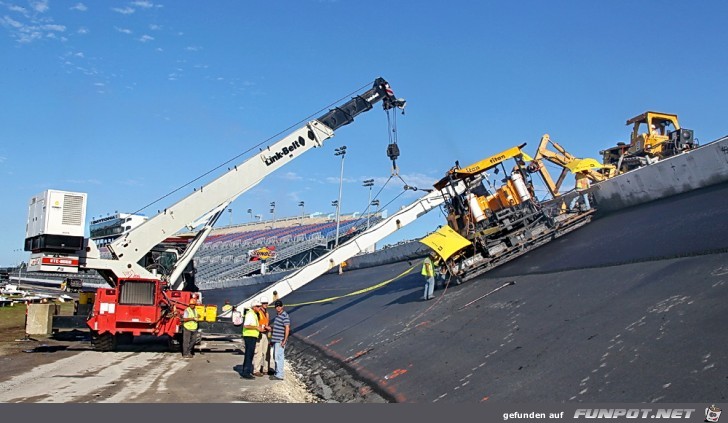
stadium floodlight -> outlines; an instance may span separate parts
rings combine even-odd
[[[344,159],[346,154],[346,146],[342,146],[335,149],[335,156],[341,156],[341,165],[339,185],[339,195],[337,203],[336,222],[336,227],[335,244],[334,248],[337,248],[339,244],[340,218],[340,214],[342,198],[343,180],[344,163]]]
[[[371,204],[371,194],[372,188],[374,184],[374,179],[363,180],[363,187],[368,187],[369,189],[369,196],[367,210]],[[367,229],[369,229],[370,225],[370,217],[371,213],[369,211],[367,214]]]

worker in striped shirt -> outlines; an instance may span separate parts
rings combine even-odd
[[[288,313],[284,311],[282,300],[276,300],[274,304],[277,314],[273,321],[271,341],[273,345],[275,364],[275,373],[271,379],[284,380],[284,353],[286,345],[287,345],[290,332],[290,319]]]

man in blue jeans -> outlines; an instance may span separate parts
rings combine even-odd
[[[252,308],[247,311],[244,318],[242,336],[243,334],[244,348],[244,354],[245,354],[241,378],[248,379],[256,379],[253,375],[253,359],[256,345],[258,341],[260,334],[265,328],[259,322],[257,312],[261,305],[257,299],[253,301]]]
[[[271,342],[273,345],[275,365],[275,375],[270,378],[280,380],[284,380],[284,352],[290,332],[290,319],[288,313],[284,311],[282,300],[276,300],[274,304],[277,315],[274,319],[272,327],[272,331]]]

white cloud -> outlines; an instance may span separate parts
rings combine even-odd
[[[40,13],[45,13],[49,8],[48,4],[48,0],[39,0],[37,1],[31,1],[31,7],[36,11]]]
[[[117,31],[123,33],[128,34],[132,34],[132,31],[129,29],[124,28],[114,27]]]
[[[136,6],[142,8],[151,8],[156,6],[152,3],[148,1],[143,1],[139,0],[141,1],[134,1],[130,3],[134,6]]]
[[[6,157],[2,156],[0,156],[0,163],[2,163],[6,161],[7,159]]]
[[[94,86],[102,87],[106,85],[105,84],[101,82],[97,82],[93,84],[95,85]]]
[[[77,3],[77,4],[70,8],[70,10],[74,10],[81,11],[83,12],[88,10],[87,6],[86,6],[82,3]]]
[[[1,19],[0,20],[0,24],[7,27],[11,27],[15,29],[21,29],[25,26],[23,24],[7,16],[5,16]]]
[[[122,14],[127,15],[133,14],[135,11],[136,10],[130,7],[126,7],[124,8],[112,8],[111,10],[118,13]]]
[[[72,184],[86,185],[88,184],[97,185],[101,185],[101,181],[100,181],[96,179],[68,179],[70,180],[65,180],[64,182]]]
[[[154,24],[150,24],[149,26],[150,30],[162,30],[162,26],[160,25]]]
[[[81,58],[84,58],[85,57],[83,52],[76,52],[78,53],[74,53],[73,56]]]
[[[50,31],[54,31],[63,32],[67,29],[64,25],[52,24],[46,24],[48,25],[43,25],[42,29],[45,30]]]
[[[163,52],[164,50],[160,47],[159,47],[155,49],[157,50],[155,51],[159,52]]]
[[[328,183],[332,183],[339,184],[339,177],[326,177],[325,180]],[[344,177],[343,179],[343,183],[349,183],[358,182],[358,179]]]
[[[83,27],[82,27],[77,30],[77,34],[84,35],[89,33],[89,31],[87,28]]]
[[[8,5],[8,8],[10,11],[22,13],[22,14],[27,15],[27,10],[24,8],[20,6],[16,5],[12,4],[14,5]]]
[[[192,51],[196,52],[202,50],[202,47],[196,46],[189,46],[185,48],[188,51]]]
[[[280,176],[282,179],[291,180],[301,180],[304,178],[294,172],[288,172]]]
[[[139,39],[140,42],[145,43],[149,41],[155,40],[154,39],[154,37],[150,36],[145,34],[140,38]]]

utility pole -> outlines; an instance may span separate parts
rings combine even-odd
[[[374,184],[374,179],[363,180],[363,187],[368,187],[369,189],[369,195],[368,204],[367,208],[369,208],[371,204],[371,194],[372,188]],[[367,216],[367,228],[368,230],[370,226],[370,222],[371,210],[369,210]]]
[[[305,215],[304,209],[305,203],[304,201],[300,201],[298,205],[300,208],[301,206],[301,221],[299,226],[301,226],[303,225],[304,213]]]
[[[249,208],[247,211],[247,212],[250,216],[251,221],[253,221],[254,217],[253,216],[253,212],[252,208]]]
[[[336,203],[337,210],[336,215],[336,229],[335,248],[337,248],[339,244],[340,215],[342,195],[343,180],[344,160],[346,153],[346,146],[342,146],[335,149],[335,156],[341,156],[341,160],[340,181],[338,201]]]
[[[229,221],[229,226],[232,226],[233,219],[232,212],[232,208],[228,208],[227,210],[229,213],[229,217],[230,223]]]

